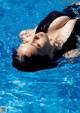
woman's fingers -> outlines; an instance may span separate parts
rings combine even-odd
[[[29,34],[28,31],[29,30],[24,30],[20,32],[19,37],[22,38],[24,36]]]
[[[34,30],[24,30],[20,32],[19,37],[23,39],[34,35]]]

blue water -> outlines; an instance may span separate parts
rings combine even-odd
[[[12,48],[17,48],[21,41],[18,36],[19,32],[24,29],[34,28],[49,12],[56,9],[57,10],[62,10],[65,5],[68,5],[74,2],[78,2],[78,0],[27,0],[0,0],[0,107],[4,105],[7,109],[6,113],[80,113],[80,62],[80,58],[75,59],[76,61],[71,63],[66,59],[62,59],[57,67],[50,69],[41,70],[36,72],[23,72],[19,71],[14,68],[13,67],[11,63],[12,61]]]

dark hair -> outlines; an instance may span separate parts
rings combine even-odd
[[[36,71],[41,69],[45,69],[53,67],[52,66],[51,60],[50,59],[48,55],[43,56],[43,57],[39,55],[35,56],[37,55],[34,55],[30,57],[24,56],[26,55],[21,55],[21,57],[18,56],[16,51],[13,51],[13,55],[12,60],[13,58],[12,63],[12,65],[16,68],[21,71],[31,71],[29,72]]]

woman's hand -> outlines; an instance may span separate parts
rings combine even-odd
[[[26,38],[31,36],[34,35],[34,30],[24,30],[20,32],[19,36],[22,40],[26,39]]]
[[[23,30],[21,31],[19,35],[19,37],[23,40],[24,40],[28,37],[30,37],[34,35],[37,27],[33,28],[35,29]]]

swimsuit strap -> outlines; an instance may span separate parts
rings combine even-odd
[[[73,30],[70,36],[64,44],[63,43],[62,49],[64,53],[69,51],[73,49],[76,49],[77,37],[75,32]]]
[[[77,19],[76,23],[73,30],[76,34],[77,35],[79,35],[80,37],[80,19]]]

